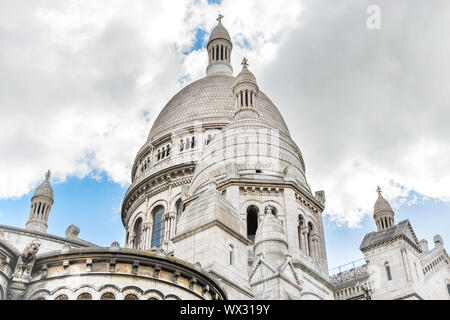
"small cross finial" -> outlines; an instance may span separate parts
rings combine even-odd
[[[49,169],[45,176],[46,180],[48,181],[50,179],[51,175],[51,171]]]
[[[377,190],[378,195],[381,196],[382,191],[380,187],[378,185],[376,192]]]
[[[225,17],[219,13],[217,20],[219,23],[220,24],[221,24],[221,20]]]
[[[245,57],[244,56],[242,63],[241,63],[244,68],[248,67],[249,63],[248,65],[248,59]]]

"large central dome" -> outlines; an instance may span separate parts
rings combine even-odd
[[[221,75],[211,75],[196,81],[179,91],[167,104],[162,110],[155,121],[148,137],[149,142],[153,141],[164,135],[179,129],[190,125],[196,121],[201,121],[203,125],[208,124],[228,124],[233,120],[235,111],[235,100],[232,90],[235,79],[233,76]],[[284,120],[276,107],[264,93],[260,92],[257,97],[256,101],[261,119],[267,122],[273,127],[280,130],[289,136],[289,131]]]

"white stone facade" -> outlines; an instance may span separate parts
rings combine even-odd
[[[241,72],[234,78],[231,65],[232,41],[219,16],[218,25],[212,32],[207,46],[208,64],[205,77],[185,87],[168,102],[155,121],[147,140],[137,155],[131,173],[131,184],[122,203],[122,220],[126,231],[125,248],[114,242],[110,248],[102,248],[78,238],[79,229],[72,225],[67,229],[65,238],[47,235],[46,230],[51,207],[54,200],[48,174],[33,196],[29,220],[24,230],[0,225],[0,299],[46,299],[50,300],[101,299],[108,300],[165,299],[286,299],[301,300],[324,299],[448,299],[450,291],[449,260],[440,237],[435,238],[435,249],[429,250],[423,241],[419,243],[408,220],[394,225],[394,213],[380,191],[374,214],[378,231],[368,234],[361,245],[367,264],[355,270],[329,277],[322,216],[325,205],[325,191],[312,192],[307,181],[303,155],[294,141],[278,109],[260,89],[255,76],[249,71],[247,59],[243,59]],[[390,279],[385,278],[388,265]]]

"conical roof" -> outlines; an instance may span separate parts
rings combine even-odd
[[[32,198],[39,196],[44,196],[48,197],[53,200],[53,190],[51,185],[49,181],[51,173],[48,171],[45,176],[45,180],[38,186],[34,193]]]
[[[224,17],[220,15],[219,14],[219,18],[217,20],[219,21],[217,26],[214,28],[210,35],[210,37],[208,43],[208,44],[212,41],[218,39],[223,39],[228,40],[231,44],[231,38],[227,30],[222,24],[221,19]]]
[[[390,204],[381,194],[381,190],[378,186],[378,197],[374,205],[374,215],[375,215],[382,212],[389,211],[393,213],[393,210]]]
[[[248,70],[248,60],[244,57],[243,61],[242,62],[243,67],[241,71],[237,76],[235,79],[233,88],[243,83],[248,83],[253,84],[258,88],[256,80],[256,78],[253,73]]]

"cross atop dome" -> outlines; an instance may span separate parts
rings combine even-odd
[[[221,24],[222,24],[221,20],[225,17],[223,15],[219,13],[218,18],[216,19],[220,25]]]
[[[51,175],[51,171],[49,169],[45,175],[46,180],[48,181],[50,179]]]
[[[377,186],[377,190],[376,190],[379,196],[381,196],[382,191],[380,187],[381,186]]]
[[[244,68],[247,68],[249,64],[248,63],[248,59],[245,57],[244,57],[241,64]]]

